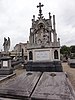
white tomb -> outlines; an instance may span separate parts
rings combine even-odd
[[[43,4],[42,6],[40,2],[38,7],[37,5],[38,8],[39,6],[39,14],[38,19],[35,19],[35,15],[33,15],[32,23],[32,27],[30,29],[30,33],[29,40],[27,44],[27,51],[28,59],[28,63],[30,62],[34,63],[38,63],[41,62],[39,63],[47,62],[60,61],[60,41],[59,37],[57,40],[57,35],[55,25],[55,15],[53,15],[53,26],[52,23],[52,17],[50,13],[49,14],[49,18],[47,19],[45,19],[42,13],[41,7],[43,7]]]

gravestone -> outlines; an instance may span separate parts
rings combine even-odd
[[[4,49],[4,53],[1,58],[0,57],[1,62],[0,75],[8,75],[13,73],[13,70],[11,66],[11,58],[9,54],[10,44],[10,38],[8,36],[8,41],[4,36],[4,44],[3,42]]]
[[[0,75],[8,75],[13,73],[13,70],[11,66],[11,57],[7,56],[3,56],[5,57],[1,57],[1,62]]]

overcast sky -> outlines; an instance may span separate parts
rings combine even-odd
[[[10,37],[11,41],[11,49],[13,49],[13,47],[17,44],[21,42],[23,43],[27,42],[28,39],[29,41],[29,35],[31,24],[31,20],[34,14],[36,18],[37,20],[39,10],[38,10],[36,6],[41,2],[41,3],[45,5],[44,6],[42,9],[43,14],[45,18],[48,18],[48,13],[51,12],[51,15],[56,15],[56,29],[57,35],[60,39],[61,41],[61,45],[65,45],[69,46],[71,45],[75,45],[75,0],[0,0],[0,52],[2,48],[3,49],[4,36],[5,38]]]

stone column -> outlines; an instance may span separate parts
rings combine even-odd
[[[50,42],[52,42],[51,32],[49,32],[50,37],[49,35],[50,39]]]
[[[55,15],[53,15],[53,34],[54,42],[57,42],[57,37],[55,25]]]
[[[57,42],[57,34],[55,33],[53,33],[53,36],[54,42]]]
[[[33,43],[35,43],[35,34],[33,34]]]
[[[51,18],[52,17],[50,11],[49,13],[49,27],[53,28],[52,27],[52,23]]]
[[[55,15],[53,15],[53,30],[56,31],[55,26]]]
[[[34,33],[33,35],[33,44],[34,42]]]

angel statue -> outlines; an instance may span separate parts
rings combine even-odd
[[[3,44],[5,53],[6,52],[8,52],[10,48],[10,38],[8,36],[8,41],[4,36],[4,43]]]

